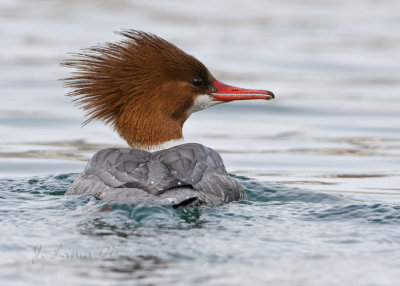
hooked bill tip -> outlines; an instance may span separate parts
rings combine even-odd
[[[265,91],[267,96],[266,100],[274,99],[275,97],[274,93],[270,91],[265,90],[267,91]]]

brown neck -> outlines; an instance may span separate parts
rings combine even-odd
[[[116,117],[114,123],[114,128],[119,134],[131,147],[136,148],[149,150],[158,145],[161,145],[172,140],[178,140],[183,138],[182,129],[184,123],[188,116],[178,118],[174,118],[156,105],[150,103],[148,104],[136,104],[133,100],[122,107],[121,111]]]

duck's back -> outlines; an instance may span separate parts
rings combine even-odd
[[[246,199],[246,194],[242,186],[233,178],[229,176],[219,154],[213,150],[200,144],[190,143],[180,145],[167,149],[151,153],[143,150],[124,148],[111,148],[102,150],[96,153],[88,164],[85,170],[72,184],[67,191],[66,195],[93,194],[99,198],[112,203],[133,204],[161,204],[179,206],[190,204],[207,205]]]

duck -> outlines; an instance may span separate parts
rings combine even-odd
[[[91,195],[110,204],[134,204],[167,205],[175,208],[191,206],[207,206],[248,199],[246,193],[242,185],[236,179],[229,175],[219,153],[201,144],[184,142],[182,130],[184,124],[191,114],[212,106],[237,100],[272,100],[275,96],[271,91],[265,90],[246,89],[228,85],[216,80],[207,68],[193,56],[186,53],[173,44],[153,34],[136,30],[124,30],[117,32],[122,38],[119,42],[109,42],[84,49],[62,62],[62,65],[74,69],[70,76],[63,79],[65,86],[71,90],[67,94],[86,112],[84,125],[93,120],[99,120],[112,127],[128,144],[130,148],[106,148],[95,153],[83,171],[68,188],[65,195]]]

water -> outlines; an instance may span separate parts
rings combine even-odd
[[[400,103],[400,32],[399,1],[389,0],[376,2],[364,0],[344,1],[201,1],[54,1],[2,0],[0,4],[0,186],[0,282],[9,285],[156,285],[160,284],[203,285],[397,285],[400,280]],[[100,42],[115,40],[119,37],[110,32],[122,28],[136,28],[155,33],[173,42],[205,63],[217,78],[227,83],[245,87],[270,89],[276,94],[276,100],[225,104],[192,115],[184,127],[186,142],[198,142],[220,151],[227,168],[246,188],[250,201],[210,207],[177,210],[167,207],[113,205],[111,211],[109,206],[88,196],[68,197],[62,195],[96,150],[126,144],[109,128],[95,122],[81,129],[84,114],[72,105],[58,79],[67,76],[69,71],[58,65],[66,54]]]

